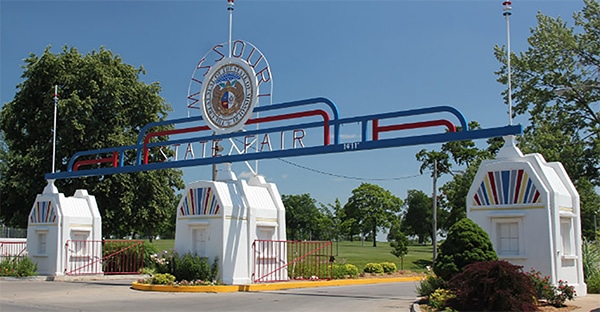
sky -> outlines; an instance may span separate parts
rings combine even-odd
[[[267,57],[272,74],[273,96],[269,99],[273,104],[316,97],[329,97],[337,106],[342,118],[444,105],[454,106],[470,121],[476,119],[484,129],[508,125],[508,108],[500,94],[506,87],[496,81],[495,73],[501,66],[492,53],[494,46],[507,44],[507,24],[502,12],[502,1],[478,0],[348,1],[326,0],[236,0],[233,15],[232,37],[253,43]],[[148,83],[159,82],[162,89],[160,94],[173,108],[168,119],[188,117],[187,100],[188,86],[196,64],[214,45],[228,41],[229,19],[226,0],[162,1],[28,1],[0,0],[0,105],[13,100],[21,79],[23,61],[31,52],[40,56],[48,45],[53,53],[60,53],[63,46],[76,47],[82,55],[104,47],[123,58],[123,62],[147,70],[141,79]],[[419,189],[431,195],[432,179],[429,172],[421,173],[415,155],[420,149],[439,150],[441,143],[366,151],[264,160],[259,162],[258,173],[277,185],[281,194],[292,195],[309,193],[319,203],[332,204],[337,197],[343,205],[361,183],[377,184],[404,200],[409,189]],[[537,12],[554,17],[560,16],[572,26],[572,15],[583,8],[582,0],[514,0],[510,20],[511,51],[518,52],[527,50],[527,38],[537,23]],[[184,181],[211,180],[211,166],[184,168]],[[249,171],[243,163],[233,167],[238,177],[246,176]],[[514,123],[527,123],[526,117],[517,117]],[[357,131],[343,133],[349,137],[359,135]],[[486,140],[478,140],[477,145],[484,148]],[[441,177],[438,186],[449,178]]]

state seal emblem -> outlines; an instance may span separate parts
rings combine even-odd
[[[219,134],[234,132],[242,128],[246,121],[251,117],[253,109],[257,100],[257,95],[258,83],[254,72],[251,66],[242,60],[235,58],[225,58],[216,64],[209,70],[203,83],[201,94],[202,110],[203,118],[214,131]]]

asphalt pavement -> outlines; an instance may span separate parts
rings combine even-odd
[[[409,311],[417,296],[415,289],[417,282],[384,283],[380,284],[319,287],[317,288],[299,288],[264,291],[212,293],[198,293],[143,291],[132,289],[132,284],[136,279],[121,280],[117,279],[80,281],[45,281],[37,279],[0,279],[0,312],[47,311],[63,311],[67,312],[78,311],[203,311],[278,311],[341,311]]]
[[[283,289],[255,288],[239,292],[199,292],[189,293],[183,292],[143,291],[132,289],[132,283],[138,280],[137,276],[120,277],[115,276],[102,278],[82,278],[47,281],[43,278],[16,279],[12,278],[0,278],[0,312],[47,311],[185,311],[189,310],[202,311],[330,311],[410,311],[417,298],[415,281],[397,282],[380,281],[376,284],[366,284],[348,282],[341,286],[310,287],[311,283],[290,283]],[[568,305],[578,307],[572,312],[600,312],[600,294],[589,294],[582,297],[576,297],[574,301],[567,301]]]

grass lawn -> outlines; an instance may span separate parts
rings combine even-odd
[[[346,263],[354,264],[361,272],[366,263],[371,263],[394,262],[399,270],[402,268],[400,259],[391,254],[392,249],[387,242],[377,242],[377,247],[372,247],[372,242],[364,242],[364,246],[361,242],[354,242],[344,241],[339,243],[333,242],[333,251],[336,258],[337,262],[341,262],[345,260]],[[404,270],[408,270],[418,272],[425,272],[427,266],[432,264],[432,259],[433,249],[431,245],[423,246],[409,246],[409,252],[404,257]]]
[[[170,251],[174,248],[174,239],[161,239],[159,240],[153,240],[153,245],[156,246],[159,251],[165,250]]]
[[[363,245],[360,241],[356,242],[343,241],[338,243],[333,242],[333,253],[338,263],[343,262],[353,264],[361,271],[367,263],[394,262],[399,270],[402,268],[401,264],[401,260],[390,253],[392,249],[387,242],[377,242],[377,247],[372,247],[372,242],[365,241]],[[431,245],[423,246],[419,245],[409,246],[409,252],[404,258],[404,270],[408,270],[416,272],[422,272],[426,271],[426,266],[431,265],[433,250]],[[154,240],[153,243],[159,250],[172,250],[174,246],[174,240],[170,239],[163,239],[159,240]]]

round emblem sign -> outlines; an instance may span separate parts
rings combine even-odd
[[[257,100],[257,93],[258,85],[254,71],[246,62],[237,58],[225,58],[216,64],[209,70],[203,83],[201,92],[202,114],[209,127],[219,134],[227,133],[236,131],[242,128],[247,120],[251,117],[253,109]]]

